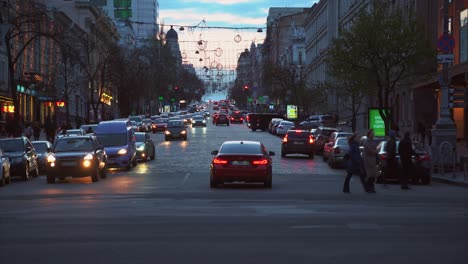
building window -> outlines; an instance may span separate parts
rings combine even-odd
[[[463,63],[468,61],[468,9],[464,9],[460,14],[460,46],[460,63]]]
[[[298,59],[298,64],[301,65],[303,64],[303,52],[299,52]]]

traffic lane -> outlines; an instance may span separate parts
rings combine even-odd
[[[322,261],[333,259],[340,262],[345,260],[362,263],[362,258],[377,258],[379,263],[439,263],[463,263],[466,259],[467,234],[462,214],[455,215],[450,207],[434,207],[428,215],[412,206],[402,204],[399,208],[380,208],[357,205],[326,206],[329,212],[317,212],[321,205],[309,209],[285,208],[274,204],[252,205],[240,214],[237,201],[211,205],[202,200],[196,204],[187,200],[178,200],[173,203],[164,201],[170,214],[161,213],[159,205],[155,211],[145,206],[147,214],[135,216],[133,210],[118,217],[108,216],[104,210],[99,215],[77,214],[53,214],[45,218],[2,218],[0,245],[1,250],[10,253],[2,255],[2,261],[25,263],[32,260],[51,263],[63,263],[72,253],[74,257],[66,262],[77,263],[95,259],[97,254],[101,259],[118,263],[127,263],[133,258],[132,263],[143,263],[153,259],[175,262],[201,260],[211,263],[220,259],[236,261],[257,259],[259,254],[264,255],[261,262],[283,263],[287,259],[296,263],[309,263],[313,260]],[[29,254],[20,254],[27,245]],[[382,209],[390,212],[383,217]],[[74,254],[77,252],[86,252],[89,254]],[[204,214],[205,210],[211,213]]]

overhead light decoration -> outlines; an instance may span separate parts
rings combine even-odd
[[[257,31],[258,33],[262,33],[264,31],[260,28],[258,28]]]
[[[199,53],[198,49],[196,52],[195,50],[195,54],[199,54]]]

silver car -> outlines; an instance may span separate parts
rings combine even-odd
[[[295,124],[293,122],[289,121],[282,120],[284,121],[281,121],[276,129],[276,135],[281,136],[282,136],[286,135],[287,131],[295,127]]]

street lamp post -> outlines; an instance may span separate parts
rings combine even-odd
[[[451,117],[449,106],[449,88],[450,84],[449,69],[449,63],[444,61],[441,76],[439,80],[441,88],[441,98],[439,106],[440,106],[438,119],[432,130],[432,153],[439,153],[439,148],[443,142],[447,142],[451,144],[452,148],[456,146],[456,127]],[[443,22],[443,33],[445,37],[449,34],[448,21],[448,14],[449,2],[448,0],[444,0],[443,11],[444,9]],[[438,159],[440,159],[439,155],[433,155]],[[438,162],[438,160],[434,160],[434,162]]]

